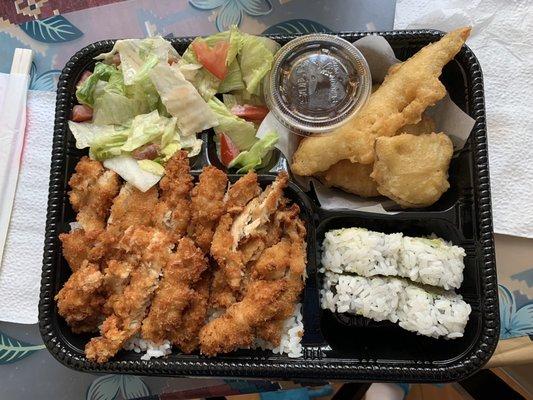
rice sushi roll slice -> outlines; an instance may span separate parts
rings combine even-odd
[[[346,228],[328,231],[325,235],[322,247],[322,266],[324,270],[339,273],[354,273],[361,276],[370,277],[378,275],[404,277],[416,282],[441,287],[445,289],[459,288],[463,279],[464,260],[465,252],[461,247],[450,244],[439,238],[426,239],[405,236],[401,233],[386,234],[367,230],[362,228]]]
[[[398,275],[404,277],[408,278],[413,281],[435,286],[439,286],[447,289],[460,287],[463,280],[464,261],[465,252],[463,248],[452,245],[439,238],[415,238],[404,236],[402,242],[402,247],[400,251],[400,258],[398,264]]]
[[[345,312],[363,316],[378,321],[387,320],[398,324],[402,328],[419,334],[436,338],[443,337],[449,339],[462,337],[472,308],[463,300],[461,296],[451,291],[433,290],[427,287],[421,287],[406,280],[392,277],[367,277],[344,275],[337,275],[326,271],[323,287],[321,291],[321,308],[341,313]]]
[[[383,233],[370,231],[362,228],[345,228],[326,232],[323,244],[322,261],[322,265],[326,270],[338,273],[348,272],[368,277],[378,275],[398,275],[398,266],[399,254],[402,243],[402,233],[397,233],[388,235]]]

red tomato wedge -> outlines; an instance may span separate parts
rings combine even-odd
[[[198,60],[208,71],[221,80],[225,78],[227,71],[226,61],[229,48],[230,45],[228,41],[223,41],[216,43],[211,49],[204,40],[197,39],[191,44]]]
[[[230,163],[240,152],[238,148],[225,133],[219,134],[220,141],[220,145],[221,161],[227,167]]]
[[[75,122],[82,122],[87,121],[92,119],[93,113],[93,109],[90,107],[86,105],[75,105],[73,108],[72,112],[72,116],[71,120]]]
[[[234,105],[231,109],[232,114],[249,121],[260,121],[265,118],[269,111],[267,107],[263,106],[259,106],[253,105],[246,104],[242,105]]]

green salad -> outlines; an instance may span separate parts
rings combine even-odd
[[[140,190],[145,191],[157,183],[164,173],[164,166],[174,153],[184,148],[191,158],[201,152],[203,141],[196,136],[202,131],[213,128],[219,156],[223,164],[242,173],[258,168],[269,160],[272,151],[278,140],[278,133],[271,132],[261,139],[256,138],[257,128],[268,112],[263,99],[263,79],[270,71],[274,56],[280,45],[270,39],[247,34],[234,27],[227,31],[203,38],[196,38],[180,57],[169,41],[161,37],[118,40],[110,52],[98,55],[92,72],[86,71],[79,80],[76,92],[78,104],[74,106],[72,117],[68,124],[79,149],[88,148],[90,157],[103,162],[104,166],[113,170]]]

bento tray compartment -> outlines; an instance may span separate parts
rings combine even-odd
[[[495,261],[493,245],[483,88],[480,66],[473,54],[466,46],[444,70],[442,79],[452,99],[476,121],[471,137],[463,149],[453,160],[450,169],[450,190],[434,205],[426,209],[405,211],[395,217],[356,212],[328,212],[319,209],[313,196],[308,196],[292,185],[287,192],[300,206],[308,227],[308,276],[303,296],[304,336],[303,341],[304,357],[293,359],[264,351],[244,350],[213,358],[181,354],[175,351],[165,358],[142,361],[139,355],[124,351],[105,364],[90,363],[83,355],[83,348],[90,336],[72,334],[62,318],[58,316],[54,296],[71,272],[62,255],[58,235],[68,230],[68,224],[76,218],[67,198],[68,181],[79,158],[87,153],[77,149],[66,124],[75,100],[75,86],[82,72],[95,66],[93,57],[112,48],[114,41],[106,40],[87,46],[74,55],[64,68],[58,86],[50,179],[50,185],[39,312],[39,323],[43,340],[53,356],[68,367],[88,372],[124,373],[166,376],[222,376],[260,378],[277,378],[336,379],[366,381],[441,382],[461,379],[478,370],[490,357],[497,342],[499,331]],[[326,225],[319,223],[331,217],[360,224],[374,230],[417,232],[417,225],[429,221],[436,234],[443,233],[445,239],[465,244],[471,257],[467,258],[464,284],[460,291],[473,306],[475,317],[469,323],[464,343],[454,349],[454,340],[432,352],[432,346],[425,344],[426,358],[393,340],[400,338],[410,345],[424,339],[408,332],[403,333],[391,324],[379,324],[351,315],[348,328],[338,321],[339,317],[320,310],[318,293],[320,276],[317,272],[318,248]],[[387,39],[400,59],[405,59],[430,42],[439,39],[441,32],[429,30],[377,32]],[[205,132],[201,135],[205,143],[201,154],[191,160],[191,169],[196,176],[204,165],[214,165],[223,169],[215,150],[212,132]],[[259,172],[261,182],[271,181],[276,172],[289,169],[287,161],[279,153],[268,166]],[[181,54],[193,38],[171,38],[172,43]],[[345,40],[354,41],[369,33],[340,33]],[[438,230],[438,225],[454,227],[452,237]],[[347,343],[354,334],[366,340],[359,345]],[[297,36],[270,36],[283,44]]]

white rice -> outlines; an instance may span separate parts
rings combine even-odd
[[[260,339],[256,339],[256,347],[259,347],[265,350],[270,350],[275,354],[287,354],[288,357],[293,358],[303,357],[303,352],[301,342],[302,336],[303,338],[304,329],[301,310],[303,305],[299,302],[295,307],[293,315],[286,319],[283,326],[283,331],[279,346],[275,347],[270,343]]]
[[[123,347],[125,350],[132,351],[139,353],[143,352],[146,353],[141,356],[141,360],[149,360],[152,358],[157,358],[162,357],[171,353],[172,351],[171,347],[171,343],[167,340],[163,341],[162,345],[158,345],[151,341],[143,339],[138,336],[135,336],[125,343]]]
[[[371,231],[361,228],[348,228],[327,231],[322,247],[322,269],[340,274],[348,272],[367,277],[379,275],[405,277],[415,282],[442,287],[446,289],[459,288],[463,279],[464,261],[465,251],[460,247],[452,245],[439,238],[426,239],[405,236],[401,233],[387,234]]]
[[[81,224],[79,222],[75,221],[69,223],[71,233],[82,228]]]
[[[453,292],[439,291],[435,292],[427,288],[422,288],[405,280],[392,277],[363,277],[344,275],[336,275],[330,272],[326,272],[321,297],[322,308],[341,313],[345,312],[360,315],[378,321],[387,320],[398,323],[404,329],[435,338],[442,337],[450,339],[463,336],[464,331],[471,309],[470,305],[463,301],[461,296]]]
[[[275,354],[286,354],[291,358],[303,357],[301,342],[304,330],[301,309],[303,304],[299,303],[295,306],[294,314],[285,320],[283,327],[283,332],[281,337],[280,346],[274,347],[270,343],[260,339],[256,339],[255,347],[259,347],[265,350],[270,350]],[[138,334],[124,344],[123,349],[139,353],[143,352],[146,353],[141,356],[141,360],[148,360],[152,358],[159,358],[172,353],[172,345],[167,339],[160,345],[156,345],[153,341],[142,339]],[[209,321],[217,318],[223,314],[224,310],[210,310],[208,320]]]

